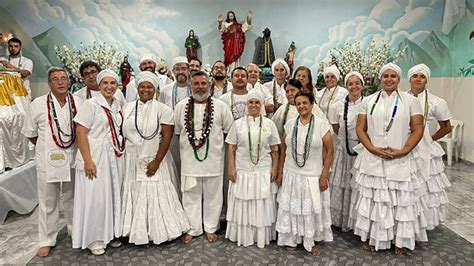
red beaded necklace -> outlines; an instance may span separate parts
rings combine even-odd
[[[113,147],[116,157],[120,157],[123,155],[125,147],[125,140],[122,133],[123,117],[122,112],[119,112],[121,119],[121,121],[119,127],[119,133],[121,137],[122,135],[122,141],[121,143],[119,139],[115,128],[115,122],[109,110],[106,108],[102,106],[103,109],[106,114],[111,134]]]
[[[54,142],[59,148],[66,149],[70,147],[74,144],[76,138],[75,129],[76,127],[73,119],[77,112],[75,103],[74,98],[69,92],[66,97],[68,104],[70,124],[70,133],[68,134],[63,131],[60,126],[53,100],[52,101],[52,96],[51,91],[47,97],[47,102],[48,122],[52,134],[52,138]],[[63,137],[67,137],[70,139],[64,142]],[[53,120],[56,128],[56,133],[53,127]]]

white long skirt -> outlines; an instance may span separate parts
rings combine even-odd
[[[237,179],[236,183],[229,182],[227,212],[226,217],[227,221],[226,238],[237,243],[238,246],[249,246],[256,243],[258,248],[263,248],[276,238],[275,226],[277,209],[275,200],[278,189],[275,183],[271,183],[270,169],[264,169],[266,170],[250,172],[250,171],[237,170]]]
[[[170,167],[171,154],[167,153],[154,176],[152,181],[136,181],[136,169],[138,166],[137,156],[126,154],[125,161],[126,169],[126,173],[124,181],[123,192],[122,236],[129,236],[129,242],[139,245],[148,244],[151,240],[154,244],[158,244],[175,239],[185,232],[189,230],[190,226],[179,199],[175,188],[171,181],[175,178],[174,171]]]
[[[348,154],[344,147],[337,145],[335,153],[334,162],[329,180],[330,200],[332,224],[335,226],[340,227],[343,232],[347,232],[350,228],[349,223],[349,215],[351,195],[351,183],[352,175],[351,171],[356,157]]]
[[[421,186],[421,182],[417,177],[419,176],[414,157],[413,152],[408,155],[407,160],[412,160],[411,167],[410,181],[398,181],[388,180],[383,176],[377,176],[361,173],[360,168],[361,161],[364,160],[364,155],[359,155],[354,164],[355,175],[352,181],[352,192],[350,216],[350,225],[356,235],[360,236],[362,242],[369,240],[370,245],[374,246],[376,250],[383,250],[391,248],[392,242],[397,247],[401,248],[405,247],[411,250],[415,249],[415,240],[420,241],[428,241],[426,232],[427,224],[423,206],[425,203],[422,195],[419,194]]]
[[[100,159],[98,163],[96,161],[97,174],[97,178],[91,180],[85,176],[84,168],[83,164],[78,161],[76,163],[75,186],[73,221],[73,234],[72,236],[73,248],[80,248],[84,249],[94,242],[99,241],[107,244],[115,238],[121,236],[121,194],[123,175],[123,157],[117,158],[113,149],[108,142],[104,142]]]
[[[330,194],[329,189],[320,193],[321,209],[319,212],[315,212],[310,187],[307,180],[307,176],[288,170],[284,170],[283,182],[277,197],[279,205],[276,227],[278,234],[278,245],[296,247],[297,244],[303,243],[304,248],[310,253],[315,241],[324,241],[328,242],[333,240],[333,236],[331,228]]]

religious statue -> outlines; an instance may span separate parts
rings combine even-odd
[[[292,41],[290,45],[286,54],[285,60],[287,63],[290,69],[290,75],[293,73],[294,61],[295,54],[296,48],[294,41]]]
[[[198,58],[198,50],[200,47],[199,39],[198,36],[196,36],[193,29],[192,28],[189,32],[188,36],[185,41],[186,55],[189,62],[191,59],[192,58]]]
[[[122,87],[122,92],[125,96],[126,94],[126,88],[129,83],[130,82],[133,75],[133,69],[129,63],[128,60],[128,56],[127,54],[124,58],[124,59],[120,66],[120,74]]]
[[[275,56],[271,38],[270,36],[271,32],[269,28],[265,28],[263,32],[263,37],[258,37],[256,40],[256,48],[254,56],[253,62],[261,68],[266,67],[271,67],[271,65],[275,59]]]
[[[245,44],[245,32],[249,30],[251,27],[252,12],[250,10],[247,14],[246,21],[243,23],[239,23],[236,18],[234,11],[227,11],[227,17],[225,21],[222,15],[218,15],[218,29],[221,33],[221,38],[223,43],[224,55],[224,63],[227,68],[232,69],[239,65],[239,60],[243,53]]]
[[[6,37],[4,37],[3,33],[0,32],[0,57],[7,57],[8,55],[7,51],[8,44],[7,46],[7,41]]]

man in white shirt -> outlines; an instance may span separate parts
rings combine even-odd
[[[149,71],[156,74],[160,80],[159,85],[157,89],[157,92],[163,89],[168,84],[172,83],[172,80],[165,75],[159,74],[157,71],[157,63],[153,55],[149,54],[145,54],[140,58],[139,63],[139,69],[142,71]],[[133,76],[126,88],[126,102],[130,102],[134,101],[138,99],[137,88],[133,78]],[[158,92],[156,95],[158,96]]]
[[[219,60],[217,60],[213,65],[211,69],[212,80],[211,85],[211,96],[217,99],[218,99],[229,90],[231,89],[231,85],[229,86],[227,79],[227,69],[225,66],[223,61]]]
[[[191,230],[181,237],[184,244],[189,244],[193,237],[203,234],[203,224],[208,242],[213,242],[217,240],[216,232],[219,227],[219,220],[223,203],[224,142],[224,134],[228,132],[233,122],[233,117],[228,107],[222,102],[210,96],[210,88],[207,74],[201,70],[192,74],[191,83],[192,95],[181,101],[175,107],[175,125],[179,133],[179,141],[182,164],[181,171],[181,186],[183,207],[191,225]]]
[[[0,62],[5,68],[13,70],[19,72],[30,97],[31,99],[31,93],[30,82],[29,77],[31,76],[33,69],[33,61],[21,55],[22,43],[20,39],[16,38],[11,38],[8,42],[8,47],[9,55],[7,58],[1,57]]]
[[[72,119],[82,104],[81,99],[68,93],[69,79],[65,70],[58,68],[51,68],[48,72],[48,84],[51,92],[37,98],[32,102],[21,133],[28,138],[35,146],[36,153],[39,212],[38,217],[39,248],[36,256],[44,257],[48,256],[51,250],[56,244],[56,240],[59,230],[59,210],[61,194],[63,199],[68,233],[71,236],[72,225],[74,186],[74,173],[73,168],[76,149],[75,136],[75,125]]]
[[[100,94],[99,86],[97,83],[97,77],[98,73],[102,70],[100,66],[95,62],[93,61],[86,61],[81,64],[80,69],[80,73],[84,81],[86,86],[74,93],[74,95],[80,98],[84,101]],[[117,90],[113,96],[119,101],[121,105],[124,105],[126,101],[125,98],[120,90]]]
[[[175,78],[174,82],[163,87],[160,92],[159,101],[166,104],[174,110],[177,103],[191,94],[191,90],[189,85],[190,71],[189,64],[187,58],[183,56],[179,56],[174,59],[173,63],[173,67],[172,71]]]

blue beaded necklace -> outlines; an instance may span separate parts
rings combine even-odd
[[[391,128],[396,114],[398,109],[398,105],[400,101],[400,95],[398,91],[398,89],[396,92],[397,94],[392,112],[391,118],[389,123],[386,129],[385,128],[385,132],[389,132],[389,131]],[[377,97],[371,108],[370,113],[370,115],[374,115],[373,114],[375,107],[379,100],[381,96],[381,94],[383,90],[381,90],[377,96]]]
[[[174,111],[176,105],[179,101],[178,99],[178,95],[177,82],[175,82],[174,86],[173,84],[172,101],[172,105]],[[187,91],[187,97],[189,97],[191,93],[190,92],[190,88],[188,84]]]

